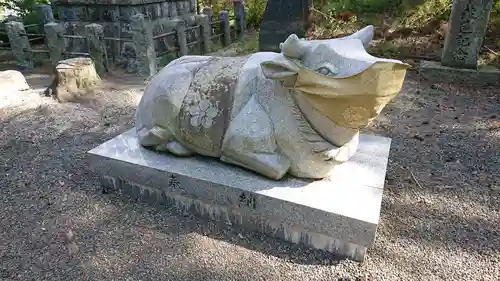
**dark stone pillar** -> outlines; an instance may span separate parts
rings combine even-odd
[[[259,41],[259,51],[272,51],[279,52],[279,44],[285,41],[290,34],[296,34],[299,38],[305,36],[307,23],[309,14],[309,9],[311,5],[311,0],[268,0],[262,21],[260,26]]]

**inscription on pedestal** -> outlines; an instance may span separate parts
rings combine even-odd
[[[249,193],[243,192],[242,192],[239,197],[238,199],[239,205],[239,207],[243,207],[250,208],[255,210],[257,207],[256,199],[254,195]]]

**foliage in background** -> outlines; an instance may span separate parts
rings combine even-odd
[[[247,26],[257,29],[260,25],[261,20],[263,16],[267,1],[268,0],[245,0],[245,18]],[[218,15],[221,10],[225,9],[229,11],[230,15],[234,15],[233,2],[232,0],[200,0],[199,3],[201,8],[206,7],[211,7],[213,12],[214,16]]]
[[[245,13],[247,24],[247,25],[257,29],[260,27],[261,20],[264,14],[267,2],[266,0],[246,0],[245,3]]]
[[[49,0],[0,0],[0,7],[15,11],[15,12],[19,13],[19,16],[24,16],[28,14],[33,12],[33,6],[36,4],[49,4]]]
[[[329,14],[335,14],[340,12],[349,11],[355,14],[372,14],[385,15],[395,19],[398,18],[401,25],[407,27],[414,27],[424,25],[430,21],[443,20],[447,20],[450,14],[453,1],[447,0],[338,0],[334,1],[330,0],[315,0],[314,3],[315,8],[325,11],[326,9]],[[500,0],[494,0],[491,16],[491,21],[496,21],[500,16]]]
[[[0,0],[0,9],[4,10],[6,9],[14,11],[18,16],[22,18],[25,24],[30,24],[37,23],[37,18],[33,6],[36,4],[49,4],[49,0]]]

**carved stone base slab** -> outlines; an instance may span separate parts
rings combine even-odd
[[[257,231],[295,243],[299,243],[311,248],[329,251],[340,257],[345,257],[359,261],[363,261],[367,249],[373,245],[379,220],[386,168],[391,140],[387,138],[364,135],[360,137],[359,150],[351,160],[335,168],[329,180],[317,181],[309,181],[293,178],[287,178],[280,181],[273,181],[243,169],[225,164],[217,159],[199,157],[181,158],[151,151],[139,146],[134,130],[132,129],[104,143],[88,152],[92,169],[101,176],[103,185],[140,200],[146,201],[158,206],[173,205],[200,216],[251,231]]]
[[[422,61],[419,66],[419,73],[425,78],[433,82],[440,83],[440,82],[481,86],[500,84],[500,70],[492,66],[481,66],[476,70],[472,69],[456,68],[444,66],[438,62],[426,61]]]

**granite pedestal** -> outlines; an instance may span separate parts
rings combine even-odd
[[[138,144],[134,128],[104,143],[88,152],[92,169],[101,176],[104,188],[112,188],[132,197],[158,206],[173,205],[202,217],[252,231],[257,231],[295,243],[332,252],[338,257],[345,257],[358,261],[363,261],[367,249],[373,245],[379,220],[386,168],[391,139],[376,136],[362,135],[357,153],[351,160],[336,167],[332,172],[329,180],[311,181],[293,178],[288,178],[278,181],[270,180],[246,170],[223,163],[217,159],[201,157],[181,158],[148,150]]]

